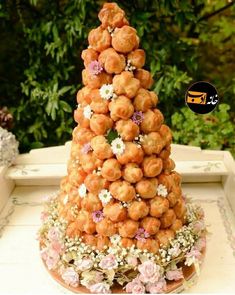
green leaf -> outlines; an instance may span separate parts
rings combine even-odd
[[[110,145],[112,141],[118,137],[118,132],[116,130],[110,129],[106,137],[107,140]]]
[[[72,112],[72,108],[71,107],[67,102],[60,100],[59,105],[60,103],[60,108],[61,108],[66,112],[71,113]]]

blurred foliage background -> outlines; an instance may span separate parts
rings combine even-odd
[[[210,149],[228,149],[235,155],[235,5],[234,1],[192,0],[140,0],[130,1],[118,0],[117,2],[126,12],[132,26],[136,28],[141,39],[141,47],[146,50],[147,58],[146,68],[152,71],[155,81],[153,88],[158,94],[160,98],[160,108],[164,114],[167,123],[172,127],[174,135],[174,142],[178,143],[195,145]],[[6,0],[0,2],[0,107],[7,106],[13,115],[15,121],[13,131],[20,142],[20,148],[22,152],[34,148],[62,144],[71,138],[71,133],[74,126],[72,111],[76,106],[75,92],[81,87],[81,72],[83,65],[80,56],[82,51],[87,45],[87,36],[89,31],[99,24],[97,14],[104,1],[84,0]],[[216,87],[220,97],[220,103],[215,111],[207,115],[196,115],[186,108],[184,100],[185,93],[190,84],[200,80],[209,81]]]

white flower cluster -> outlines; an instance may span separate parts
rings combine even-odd
[[[124,153],[125,149],[125,144],[121,138],[119,137],[118,137],[111,142],[111,146],[112,152],[116,155],[120,155]]]
[[[19,144],[14,135],[6,130],[0,127],[0,166],[10,166],[15,160],[19,152],[18,153],[18,148]]]
[[[131,72],[135,70],[137,68],[131,64],[131,60],[127,60],[127,64],[125,68],[125,71],[130,71]]]
[[[85,185],[86,184],[81,184],[78,189],[79,196],[82,198],[84,198],[87,194],[87,189]]]
[[[114,93],[114,89],[112,84],[103,84],[101,88],[99,90],[100,95],[103,99],[107,100],[114,99],[118,96]]]
[[[90,105],[86,105],[88,106],[85,106],[83,110],[83,114],[85,118],[90,119],[93,113],[92,109],[91,109]]]
[[[102,189],[99,194],[98,196],[102,203],[104,205],[108,204],[112,199],[112,196],[110,192],[106,189]]]
[[[163,184],[159,184],[157,187],[157,192],[158,196],[166,197],[168,194],[167,189]]]

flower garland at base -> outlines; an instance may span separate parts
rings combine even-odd
[[[176,281],[184,279],[184,277],[182,269],[183,265],[189,266],[194,265],[197,272],[202,259],[202,253],[206,246],[206,228],[204,222],[204,214],[202,209],[198,205],[187,203],[187,209],[186,224],[176,234],[174,239],[170,240],[169,245],[160,248],[158,253],[154,254],[147,251],[138,249],[134,246],[127,248],[122,248],[118,234],[111,238],[112,246],[104,248],[104,250],[100,251],[86,244],[78,237],[70,238],[65,234],[67,226],[67,222],[58,215],[58,207],[57,196],[52,196],[45,205],[45,209],[41,217],[43,224],[39,232],[38,238],[40,243],[41,251],[41,255],[48,269],[58,273],[66,285],[73,287],[84,286],[92,293],[111,293],[111,287],[118,284],[126,293],[165,293],[168,281]]]

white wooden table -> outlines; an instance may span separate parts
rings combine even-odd
[[[0,227],[6,221],[5,217],[9,214],[9,221],[2,231],[0,239],[0,294],[72,294],[56,283],[46,271],[40,259],[36,234],[40,224],[40,213],[42,209],[41,202],[45,196],[57,191],[60,178],[66,174],[66,164],[69,154],[70,142],[64,146],[34,150],[27,154],[19,156],[15,166],[8,168],[0,167]],[[235,293],[235,180],[235,165],[232,157],[228,152],[212,151],[202,151],[198,148],[173,145],[172,150],[172,157],[176,162],[176,170],[183,175],[183,192],[202,205],[205,211],[209,231],[207,251],[205,261],[197,284],[188,289],[186,293]]]

